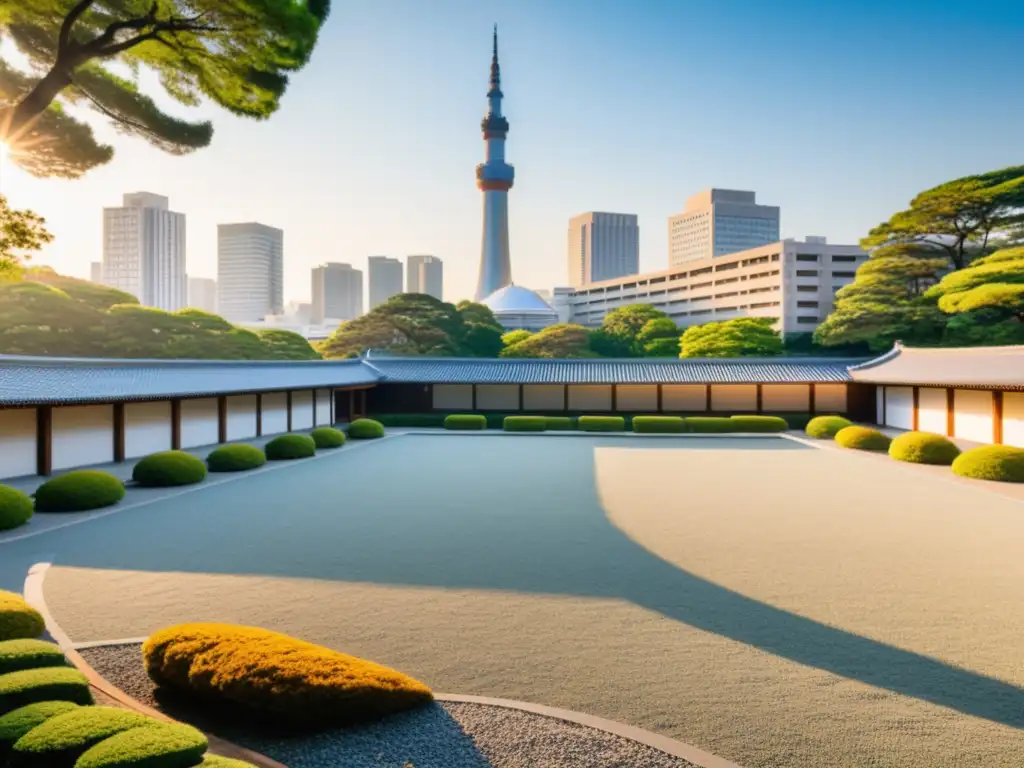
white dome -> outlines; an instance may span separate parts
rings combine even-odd
[[[482,303],[487,306],[496,314],[507,313],[540,312],[550,313],[554,312],[551,306],[533,291],[523,287],[510,284],[496,291],[483,300]]]

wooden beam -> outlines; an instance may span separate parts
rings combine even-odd
[[[173,399],[171,402],[171,439],[172,449],[180,451],[182,442],[181,437],[181,399]]]
[[[918,386],[914,386],[912,389],[912,431],[919,431],[920,390]]]
[[[809,412],[812,417],[816,414],[816,383],[809,383]]]
[[[286,432],[292,432],[292,392],[290,389],[286,394],[286,411],[287,415],[286,426]]]
[[[947,436],[951,437],[955,437],[955,391],[951,388],[946,388],[946,426]]]
[[[711,384],[704,385],[706,389],[705,398],[705,411],[711,412],[712,408],[712,397]]]
[[[756,413],[761,414],[763,411],[763,384],[757,382],[756,386]]]
[[[656,385],[657,399],[657,412],[663,412],[663,385],[660,383]]]
[[[114,461],[119,463],[125,461],[126,447],[125,424],[125,403],[113,403],[113,451]]]
[[[218,406],[218,442],[223,443],[227,442],[227,418],[228,412],[226,396],[221,396],[217,398]]]
[[[612,413],[617,411],[617,384],[611,384],[611,409]]]
[[[993,432],[993,443],[998,445],[1003,443],[1003,402],[1004,396],[1002,391],[994,391],[992,394],[992,410]]]
[[[52,406],[39,406],[36,410],[37,456],[37,475],[50,475],[52,471]]]
[[[262,393],[256,393],[256,437],[262,436],[262,404],[263,398]]]

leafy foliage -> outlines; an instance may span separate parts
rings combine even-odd
[[[31,669],[0,675],[0,716],[24,706],[43,701],[68,701],[83,705],[92,704],[92,698],[87,678],[79,671],[70,667],[48,667]]]
[[[202,732],[188,725],[150,721],[144,726],[123,731],[99,742],[83,753],[75,763],[73,768],[176,768],[187,765],[197,765],[208,747],[208,740]]]
[[[91,747],[116,734],[156,723],[144,715],[121,708],[101,706],[82,706],[52,717],[31,730],[15,743],[9,759],[10,765],[22,768],[69,768],[76,765],[79,757]]]
[[[590,432],[619,432],[626,430],[626,421],[624,417],[620,416],[598,416],[584,415],[577,418],[577,426],[581,431]]]
[[[78,705],[72,702],[60,701],[44,701],[17,708],[0,717],[0,765],[6,765],[6,758],[14,744],[23,736],[52,717],[75,709]]]
[[[1015,247],[1001,250],[976,260],[965,269],[946,275],[941,281],[926,292],[926,298],[937,301],[939,310],[954,315],[947,328],[947,337],[952,342],[971,343],[973,336],[981,336],[978,342],[1003,344],[1024,343],[1024,247]]]
[[[544,432],[548,427],[547,421],[544,416],[524,415],[515,415],[505,417],[503,421],[502,427],[504,431],[515,432]]]
[[[696,416],[694,417],[686,417],[685,420],[687,431],[697,433],[727,433],[737,431],[736,426],[729,417],[710,417]]]
[[[678,347],[679,330],[665,312],[657,309],[649,304],[633,304],[616,309],[606,315],[602,323],[601,330],[605,336],[598,343],[604,343],[624,357],[661,356],[672,345],[666,345],[663,340],[673,339]],[[678,350],[670,356],[679,355]],[[652,325],[652,321],[662,321]]]
[[[443,424],[443,428],[447,430],[485,430],[487,427],[487,420],[485,416],[480,414],[451,414],[444,417]]]
[[[257,468],[264,465],[267,459],[263,450],[247,444],[239,444],[219,446],[209,453],[206,459],[207,467],[210,472],[234,472]]]
[[[520,342],[524,341],[532,336],[532,332],[522,329],[518,329],[504,333],[501,338],[504,347],[512,346]]]
[[[524,358],[585,358],[598,356],[590,349],[590,338],[588,332],[582,326],[569,324],[556,324],[537,332],[526,339],[504,349],[501,353],[501,357]]]
[[[54,643],[32,638],[23,638],[0,641],[0,675],[19,670],[47,667],[56,667],[67,666],[67,661],[59,647]]]
[[[840,416],[830,415],[818,416],[810,420],[806,426],[805,431],[808,436],[817,439],[832,439],[841,430],[847,427],[851,426],[852,422]]]
[[[0,641],[27,638],[39,638],[45,630],[45,623],[40,613],[32,607],[18,594],[0,590]]]
[[[889,456],[897,460],[913,463],[948,466],[955,460],[960,453],[959,448],[951,441],[942,435],[925,432],[906,432],[894,438],[889,446]]]
[[[632,419],[631,427],[634,432],[639,433],[682,433],[686,431],[686,425],[685,421],[682,417],[670,416],[655,416],[637,416]]]
[[[780,416],[758,415],[737,415],[729,417],[737,432],[774,433],[786,431],[789,427],[788,421]]]
[[[345,435],[341,430],[331,427],[324,426],[313,429],[310,435],[314,442],[316,449],[327,449],[341,447],[345,441]]]
[[[353,439],[375,439],[383,437],[385,433],[384,425],[375,420],[367,418],[361,418],[353,421],[349,426],[347,432],[347,437]]]
[[[839,430],[834,437],[836,443],[845,448],[877,452],[884,452],[889,450],[891,438],[876,429],[857,425],[852,425]]]
[[[771,356],[781,354],[783,350],[783,343],[780,335],[774,328],[774,320],[770,318],[757,318],[748,317],[719,322],[713,322],[687,328],[683,333],[680,342],[681,349],[680,357],[687,358],[754,356]]]
[[[264,451],[268,460],[289,460],[313,457],[316,452],[316,444],[313,438],[307,435],[290,433],[275,437],[265,445]]]
[[[669,357],[676,358],[680,356],[680,329],[669,317],[649,319],[637,335],[635,344],[643,357]]]
[[[22,491],[8,486],[0,485],[0,531],[9,530],[20,526],[29,521],[33,513],[33,503],[31,498]]]
[[[106,472],[98,470],[75,470],[66,474],[49,479],[38,488],[35,495],[35,509],[41,512],[64,512],[85,511],[110,506],[119,502],[125,496],[125,489],[121,480]]]
[[[192,454],[178,450],[170,450],[151,454],[141,459],[133,468],[132,479],[143,487],[168,487],[189,485],[201,482],[206,477],[207,469],[203,461]]]
[[[32,211],[11,209],[5,195],[0,195],[0,277],[9,279],[18,275],[22,262],[30,257],[31,252],[38,251],[44,245],[52,240],[52,236],[45,227],[45,219]]]
[[[1004,482],[1024,483],[1024,449],[1015,447],[1000,445],[991,445],[971,449],[963,452],[952,462],[951,468],[954,473],[963,477]]]

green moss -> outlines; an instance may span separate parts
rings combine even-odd
[[[504,418],[503,425],[503,430],[513,432],[544,432],[547,428],[547,422],[544,416],[538,416],[522,415],[520,416],[509,416]]]
[[[0,641],[24,638],[39,638],[45,630],[45,623],[40,613],[32,607],[18,594],[0,590]]]
[[[345,435],[341,430],[331,427],[325,427],[315,428],[310,434],[317,449],[327,449],[341,447],[345,441]]]
[[[686,417],[685,420],[687,431],[695,433],[728,433],[738,431],[735,424],[730,418],[724,417],[711,417],[697,416],[695,417]]]
[[[990,445],[963,451],[952,463],[952,471],[958,475],[970,478],[1005,482],[1024,483],[1024,449],[1000,445]]]
[[[56,644],[36,639],[27,639],[0,640],[0,675],[26,669],[67,666],[67,662],[61,650]]]
[[[686,422],[682,417],[672,416],[653,416],[637,416],[632,419],[632,430],[636,433],[682,433],[686,431]]]
[[[85,511],[110,506],[120,501],[125,496],[125,488],[121,480],[106,472],[95,470],[76,470],[44,482],[35,492],[35,509],[41,512],[62,512]]]
[[[157,721],[135,712],[114,707],[91,706],[77,708],[50,718],[21,737],[14,745],[8,757],[8,768],[74,768],[79,757],[93,746],[123,731],[154,726]]]
[[[0,485],[0,531],[9,530],[21,526],[29,520],[33,513],[33,502],[30,496],[23,492],[5,485]]]
[[[906,432],[893,439],[889,448],[890,457],[904,462],[950,466],[960,453],[959,448],[951,441],[942,435],[925,432]]]
[[[577,427],[576,418],[569,416],[544,416],[545,422],[546,430],[561,431],[574,431]]]
[[[349,438],[356,439],[374,439],[383,437],[385,433],[383,425],[379,422],[371,419],[361,418],[354,421],[350,424],[347,433]]]
[[[776,433],[785,431],[789,428],[789,424],[784,418],[777,416],[755,415],[739,415],[730,417],[737,432],[758,433]]]
[[[830,416],[819,416],[812,419],[808,422],[805,431],[808,436],[817,439],[833,439],[839,431],[852,425],[852,422],[840,416],[828,415]]]
[[[144,487],[169,487],[195,484],[205,479],[207,472],[206,466],[202,460],[191,454],[178,450],[172,450],[152,454],[140,459],[133,469],[132,477],[135,482]]]
[[[620,432],[626,430],[626,420],[621,416],[595,416],[585,415],[578,418],[577,423],[580,430],[587,432]]]
[[[36,727],[52,717],[62,714],[78,707],[76,703],[63,701],[44,701],[20,707],[0,717],[0,766],[6,765],[7,756],[15,743],[23,736]]]
[[[487,427],[487,419],[484,415],[478,414],[450,414],[444,418],[443,425],[444,429],[449,430],[485,430]]]
[[[395,414],[385,414],[373,415],[372,419],[386,427],[403,427],[412,428],[416,427],[431,428],[442,427],[447,415],[443,413],[399,413]]]
[[[207,466],[210,472],[236,472],[257,468],[266,464],[267,458],[262,449],[246,444],[223,445],[213,450],[206,458]]]
[[[845,448],[866,451],[880,452],[888,450],[891,442],[891,438],[877,430],[867,427],[853,425],[841,429],[835,436],[835,442]]]
[[[266,444],[264,450],[268,460],[291,460],[311,457],[315,455],[316,445],[312,437],[302,434],[290,433],[273,438]]]
[[[198,730],[188,725],[155,723],[123,731],[104,740],[84,752],[74,765],[74,768],[186,768],[199,764],[208,746],[207,738]]]
[[[70,667],[49,667],[24,670],[0,675],[0,714],[5,714],[13,710],[26,705],[49,700],[68,701],[84,705],[93,703],[87,679],[77,670]]]
[[[207,754],[200,764],[200,768],[256,768],[251,764],[243,761],[211,754]]]

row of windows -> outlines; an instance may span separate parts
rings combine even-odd
[[[796,277],[818,277],[820,273],[819,270],[796,270]],[[831,274],[832,277],[842,279],[855,277],[855,271],[833,271]]]
[[[598,294],[633,289],[641,286],[658,284],[664,282],[697,277],[707,274],[734,269],[738,266],[743,267],[772,262],[777,262],[781,259],[779,253],[735,262],[730,262],[701,268],[690,271],[675,272],[665,276],[654,277],[646,281],[631,282],[625,283],[620,286],[610,286],[573,291],[570,295],[575,296]],[[773,270],[750,275],[745,279],[753,279],[780,274],[778,270]]]

